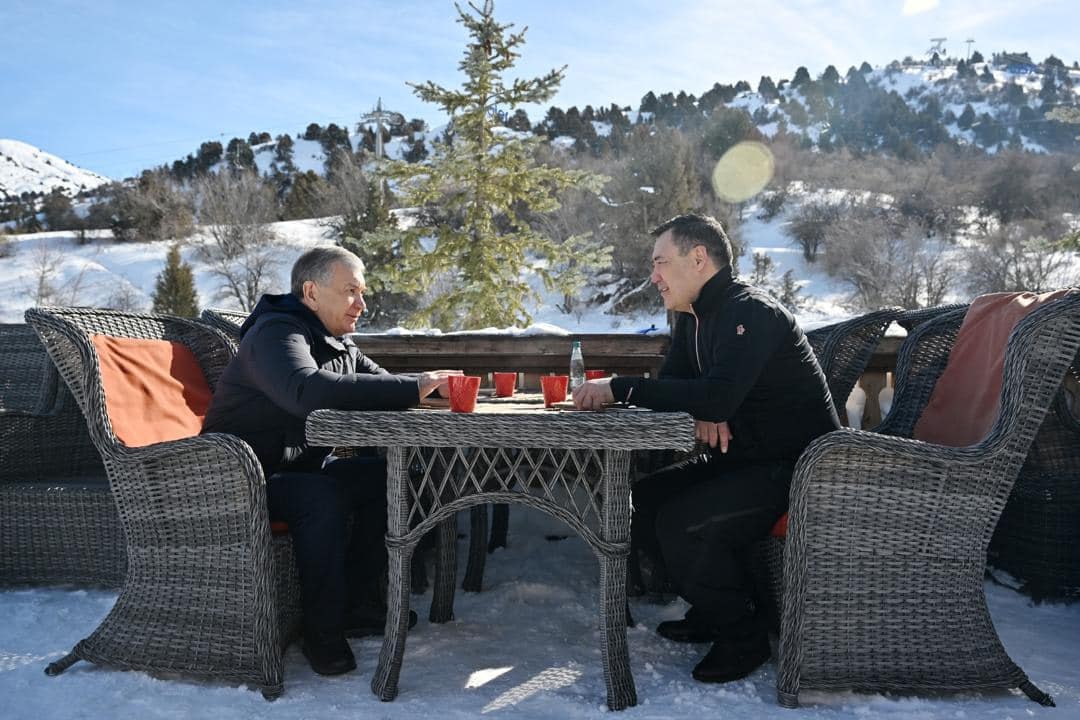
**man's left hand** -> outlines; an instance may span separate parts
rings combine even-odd
[[[695,438],[700,441],[707,443],[712,448],[719,446],[722,454],[727,452],[729,443],[732,437],[727,421],[719,422],[719,423],[701,420],[695,420]]]
[[[575,408],[581,410],[601,410],[603,406],[614,402],[614,397],[610,385],[611,377],[586,381],[572,392],[572,396]]]

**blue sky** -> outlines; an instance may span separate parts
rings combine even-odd
[[[233,0],[172,2],[164,0],[1,0],[0,13],[0,137],[25,141],[91,170],[118,178],[185,156],[205,140],[222,140],[256,131],[297,134],[310,122],[352,124],[382,96],[384,106],[437,125],[444,121],[436,109],[417,100],[405,82],[433,81],[457,87],[462,79],[457,69],[466,37],[450,1],[437,0]],[[946,37],[950,54],[966,55],[968,37],[981,52],[1028,50],[1037,61],[1052,53],[1069,63],[1080,58],[1075,3],[1056,0],[739,0],[496,0],[496,18],[530,30],[515,77],[532,77],[566,63],[566,79],[553,105],[637,105],[647,90],[701,93],[717,82],[749,81],[754,87],[763,73],[779,81],[804,64],[815,77],[830,63],[842,73],[865,60],[876,66],[907,56],[922,57],[932,37]],[[544,110],[529,109],[534,123]]]

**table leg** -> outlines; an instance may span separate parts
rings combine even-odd
[[[411,561],[415,543],[407,544],[399,542],[407,533],[408,497],[407,485],[409,481],[405,458],[405,448],[390,447],[387,454],[387,473],[388,517],[387,546],[389,558],[387,613],[383,642],[378,663],[371,682],[372,691],[383,701],[394,700],[398,691],[398,682],[408,630],[410,585],[411,581]]]
[[[486,563],[488,530],[488,505],[479,505],[471,508],[470,513],[471,522],[469,552],[465,575],[462,586],[463,590],[471,592],[480,592],[482,588],[482,581]]]
[[[430,611],[429,620],[434,623],[444,623],[453,619],[456,571],[457,522],[455,514],[437,525],[437,554],[435,580]]]
[[[629,550],[629,522],[630,518],[629,485],[630,451],[609,450],[604,453],[603,485],[604,491],[602,540],[621,549],[617,552],[601,553],[600,592],[600,621],[602,636],[602,652],[608,707],[612,710],[621,710],[637,704],[636,689],[630,668],[626,634],[627,607],[626,592],[626,569]]]

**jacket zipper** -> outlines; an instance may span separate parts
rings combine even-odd
[[[700,321],[691,304],[690,309],[690,314],[694,317],[695,325],[694,342],[695,356],[697,363],[699,374],[704,374],[702,362],[701,361],[699,345],[699,339]]]

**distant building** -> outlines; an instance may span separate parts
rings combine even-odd
[[[1040,73],[1040,69],[1038,65],[1034,63],[1026,53],[1016,54],[1003,53],[996,58],[996,64],[1000,67],[1004,67],[1005,71],[1011,74],[1022,75],[1036,74]]]

